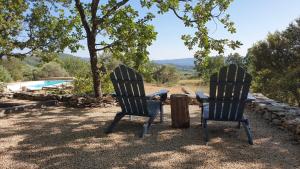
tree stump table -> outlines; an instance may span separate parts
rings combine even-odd
[[[189,128],[190,126],[189,107],[190,98],[187,95],[183,94],[173,94],[170,96],[171,104],[171,111],[172,127],[175,128]]]

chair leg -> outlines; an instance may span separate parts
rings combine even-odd
[[[204,139],[206,146],[208,143],[208,130],[207,126],[208,128],[207,124],[207,120],[204,119],[203,121],[204,135]]]
[[[143,130],[140,137],[142,138],[146,135],[144,134],[147,134],[150,128],[152,123],[154,122],[155,116],[153,116],[149,118],[148,122],[143,125]]]
[[[242,122],[242,124],[244,127],[247,134],[248,139],[248,143],[251,145],[253,145],[253,140],[250,126],[249,121],[250,120],[246,119]]]
[[[105,133],[108,134],[112,132],[116,125],[125,115],[123,112],[118,112],[120,113],[117,113],[113,121],[109,127],[105,130]]]
[[[201,117],[200,126],[203,126],[203,105],[201,105]]]
[[[161,102],[160,109],[160,123],[163,123],[164,119],[163,118],[164,111],[163,110],[163,104]]]
[[[241,123],[239,120],[237,127],[239,129],[240,129]]]

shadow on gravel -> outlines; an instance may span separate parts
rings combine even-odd
[[[15,116],[11,116],[0,120],[18,120],[15,124],[16,128],[6,128],[0,124],[1,130],[0,137],[4,139],[18,135],[24,136],[23,140],[19,142],[17,146],[11,149],[15,163],[23,162],[38,166],[38,168],[112,168],[116,167],[123,168],[190,168],[207,167],[214,168],[219,167],[230,168],[238,167],[251,168],[255,167],[266,168],[295,168],[300,165],[299,160],[300,154],[299,145],[291,145],[286,133],[270,126],[258,118],[248,113],[250,118],[254,133],[254,146],[248,145],[246,135],[243,128],[237,130],[235,123],[209,123],[209,129],[210,142],[208,146],[205,145],[202,137],[202,129],[199,124],[200,120],[198,114],[199,110],[195,107],[191,112],[191,128],[182,130],[178,129],[172,129],[170,126],[170,120],[169,107],[166,116],[167,121],[163,124],[155,123],[149,134],[143,140],[138,137],[141,127],[145,120],[138,118],[131,121],[126,118],[120,122],[113,133],[109,135],[104,134],[104,130],[111,122],[117,109],[115,108],[107,108],[92,112],[88,109],[79,109],[63,108],[59,107],[33,111]]]

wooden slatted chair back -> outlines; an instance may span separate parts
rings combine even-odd
[[[242,120],[245,103],[249,90],[252,78],[244,69],[232,63],[231,65],[221,68],[219,72],[214,74],[210,77],[210,89],[209,112],[209,119],[213,120],[228,121],[237,121]]]
[[[122,111],[123,112],[129,115],[144,116],[148,116],[148,112],[146,99],[143,80],[142,76],[134,70],[124,65],[119,65],[119,66],[115,68],[113,72],[110,75],[111,80],[113,84],[116,94],[117,99],[121,107]]]

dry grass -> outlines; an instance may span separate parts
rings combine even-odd
[[[201,80],[192,79],[189,79],[185,80],[180,80],[178,83],[179,85],[184,86],[189,88],[193,91],[202,91],[206,93],[209,93],[209,88],[207,84],[203,84],[205,83]]]
[[[205,147],[202,137],[203,131],[199,125],[199,108],[195,106],[190,106],[191,128],[182,130],[170,128],[170,107],[165,105],[166,121],[162,124],[155,123],[149,135],[142,139],[138,138],[141,126],[146,119],[140,118],[135,118],[130,122],[127,117],[119,123],[113,135],[104,135],[103,130],[111,121],[119,108],[115,107],[110,108],[76,109],[57,107],[31,111],[0,118],[0,168],[75,168],[215,168],[300,168],[300,149],[299,145],[292,144],[291,137],[285,132],[271,126],[257,117],[248,113],[254,132],[254,146],[248,146],[244,130],[235,128],[236,124],[228,123],[210,123],[210,140],[209,145]]]
[[[164,88],[169,90],[169,94],[183,94],[182,87],[184,87],[188,89],[193,93],[200,90],[206,93],[210,92],[209,91],[209,89],[207,85],[203,85],[205,84],[200,80],[196,80],[190,79],[192,80],[180,80],[176,85],[172,86],[161,85],[146,83],[145,86],[146,93],[149,94],[157,91],[163,88]]]
[[[181,86],[177,85],[173,86],[159,85],[147,83],[146,82],[145,87],[146,94],[150,94],[158,91],[161,89],[165,89],[169,90],[169,94],[174,94],[183,93],[182,88],[181,90]]]

